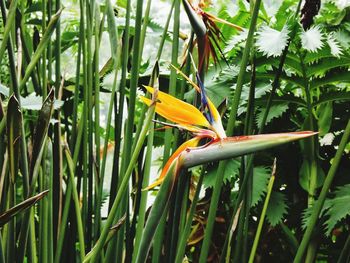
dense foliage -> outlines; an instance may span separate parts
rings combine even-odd
[[[349,157],[350,111],[350,5],[347,1],[291,0],[279,1],[177,0],[119,1],[0,0],[1,15],[0,36],[0,262],[269,262],[350,262],[350,161]],[[245,147],[245,140],[251,140],[246,149],[231,149],[235,153],[223,158],[209,157],[196,166],[184,170],[177,149],[189,152],[195,147],[206,148],[221,139],[222,132],[201,139],[200,146],[187,143],[191,137],[215,128],[175,119],[187,106],[166,96],[175,105],[168,105],[163,114],[157,105],[163,103],[165,93],[196,106],[210,122],[214,108],[218,109],[226,134]],[[315,130],[316,136],[270,148],[279,138],[266,140],[260,149],[256,138],[245,135],[294,132]],[[155,181],[163,167],[167,174],[160,186],[146,188]],[[175,161],[167,166],[167,161],[175,156]],[[240,157],[217,162],[232,156]]]

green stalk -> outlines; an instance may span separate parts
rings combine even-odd
[[[185,227],[181,234],[176,252],[175,263],[182,263],[185,252],[186,247],[188,238],[191,231],[192,221],[195,213],[198,200],[199,200],[199,196],[204,176],[205,172],[205,171],[204,167],[203,167],[198,181],[195,194],[188,214],[186,221]]]
[[[156,60],[157,61],[159,61],[160,60],[164,45],[168,31],[169,26],[172,12],[174,8],[175,1],[173,1],[172,4],[169,15],[168,15],[161,38],[157,53]],[[136,138],[138,137],[141,131],[142,127],[143,120],[144,120],[147,109],[147,106],[143,104],[138,125],[136,130],[135,137]],[[136,148],[135,147],[136,142],[134,141],[132,149]],[[153,82],[152,81],[151,77],[149,83]]]
[[[81,18],[80,22],[82,25],[81,29],[83,30],[82,37],[83,35],[83,43],[82,47],[83,53],[83,88],[84,86],[83,95],[84,105],[82,119],[83,117],[83,122],[82,126],[84,127],[83,131],[82,160],[82,203],[82,216],[84,229],[86,225],[87,211],[87,197],[88,163],[88,106],[89,108],[88,101],[88,81],[87,77],[88,73],[87,66],[88,62],[87,57],[86,29],[85,22],[86,10],[85,0],[80,0],[80,6]]]
[[[32,57],[30,62],[27,67],[25,71],[25,73],[20,83],[19,90],[20,90],[24,87],[41,56],[50,41],[51,36],[55,29],[57,30],[56,28],[59,22],[59,19],[63,9],[59,9],[57,13],[53,16],[49,23],[41,40],[35,52]]]
[[[70,144],[72,148],[72,151],[75,143],[77,130],[78,120],[78,112],[79,98],[80,78],[81,59],[82,53],[82,46],[84,41],[83,34],[83,22],[82,24],[80,20],[79,31],[79,35],[78,48],[77,59],[76,74],[75,79],[74,100],[73,112],[72,125],[72,131]]]
[[[86,7],[86,36],[87,60],[86,58],[87,66],[87,72],[86,70],[87,78],[87,127],[87,142],[88,140],[87,149],[87,172],[86,185],[87,189],[85,190],[87,194],[83,200],[83,204],[86,208],[85,226],[86,237],[86,248],[90,249],[92,245],[92,221],[93,185],[94,162],[93,153],[93,105],[93,68],[92,64],[93,62],[92,39],[92,35],[94,19],[95,0],[85,1]]]
[[[95,111],[94,118],[95,116],[95,131],[94,129],[95,137],[95,149],[96,167],[95,171],[96,175],[95,178],[100,178],[100,162],[101,164],[100,147],[101,143],[100,142],[100,89],[99,66],[99,53],[100,43],[99,34],[100,24],[99,26],[100,18],[100,11],[97,3],[95,6],[95,50],[94,55],[95,53],[94,60],[94,83],[95,97],[94,101]],[[93,226],[94,230],[94,240],[96,240],[99,233],[100,227],[100,218],[99,214],[101,213],[101,207],[96,205],[95,216],[96,221],[95,221]],[[102,195],[103,186],[99,184],[101,183],[100,180],[96,180],[95,184],[96,184],[95,188],[98,190],[95,193],[95,204],[99,204],[99,200]]]
[[[97,203],[97,207],[99,208],[101,207],[102,199],[103,186],[107,156],[107,152],[110,132],[112,121],[112,115],[114,100],[116,93],[117,81],[119,62],[119,55],[121,49],[118,44],[118,32],[117,27],[115,23],[113,10],[110,1],[106,0],[107,11],[106,9],[109,34],[110,41],[112,46],[113,41],[115,43],[112,50],[112,57],[115,58],[114,64],[116,68],[112,88],[110,99],[109,107],[108,109],[107,120],[106,135],[104,139],[104,144],[102,156],[102,164],[100,172],[100,176],[99,199]],[[100,226],[101,217],[100,210],[96,216],[96,223]],[[119,129],[116,126],[115,129]],[[98,228],[98,232],[101,230]],[[97,239],[98,236],[94,237]],[[117,119],[117,116],[114,117]]]
[[[48,221],[49,215],[49,202],[52,200],[45,198],[39,205],[40,210],[39,221],[39,257],[38,255],[39,262],[49,262],[49,249],[48,247],[50,243],[51,239],[49,239],[49,225]],[[47,148],[48,140],[46,140],[45,145],[42,163],[42,169],[40,175],[40,193],[46,189],[51,189],[48,184],[47,169],[46,161],[47,153]],[[47,53],[47,49],[42,53],[41,64],[41,78],[42,88],[41,95],[42,93],[43,103],[47,95],[47,76],[46,71],[47,63],[46,58]],[[41,9],[42,15],[42,34],[45,35],[46,25],[46,2],[42,1]]]
[[[119,163],[120,157],[120,151],[122,136],[122,125],[124,113],[124,106],[126,87],[126,79],[128,71],[129,45],[130,21],[131,6],[131,2],[127,0],[125,30],[122,39],[122,48],[127,52],[122,52],[121,63],[121,79],[119,91],[118,113],[115,109],[115,142],[115,147],[113,165],[112,175],[110,187],[110,191],[109,212],[115,198],[118,187],[114,187],[119,184],[118,183],[120,171]],[[138,139],[138,136],[134,137]],[[116,95],[114,99],[116,100]]]
[[[289,243],[292,254],[296,253],[297,249],[299,245],[299,243],[292,231],[283,223],[280,223],[280,225],[281,229],[284,234],[285,238],[286,236],[286,241]]]
[[[276,159],[275,159],[273,167],[272,175],[271,175],[267,188],[267,194],[264,203],[262,211],[260,217],[256,233],[252,247],[248,262],[251,263],[255,262],[254,261],[255,256],[260,237],[264,221],[271,194],[275,178],[276,166]]]
[[[61,254],[66,232],[65,229],[66,229],[68,216],[71,202],[72,186],[70,183],[70,180],[68,180],[68,184],[65,197],[65,202],[63,206],[63,209],[61,225],[59,232],[56,249],[54,260],[55,263],[59,263],[60,261]],[[81,143],[83,135],[84,126],[84,120],[81,120],[78,127],[78,131],[77,138],[75,144],[73,157],[73,161],[74,167],[73,174],[75,173],[77,166],[77,164],[81,147]],[[82,116],[86,115],[83,111]],[[85,109],[85,107],[82,108]]]
[[[129,90],[129,97],[128,112],[124,136],[123,145],[123,152],[120,170],[120,178],[121,180],[128,166],[132,151],[132,144],[134,124],[135,113],[136,99],[136,92],[138,85],[139,73],[141,58],[140,60],[141,38],[142,23],[143,5],[143,0],[137,0],[136,7],[135,32],[133,44],[133,51],[131,73],[130,85]],[[117,245],[117,249],[113,248],[113,251],[111,245],[113,242],[109,245],[108,249],[114,253],[107,253],[108,255],[107,262],[112,257],[118,261],[120,261],[122,257],[122,253],[124,245],[124,234],[126,227],[124,223],[121,228],[118,232],[116,238]],[[127,197],[128,195],[126,191],[118,212],[119,217],[125,214],[128,208],[127,205],[128,202]]]
[[[347,238],[343,248],[338,259],[337,263],[346,263],[349,258],[350,244],[350,234]]]
[[[146,33],[149,21],[149,16],[151,5],[152,0],[148,0],[147,3],[144,15],[143,16],[143,22],[140,39],[141,42],[140,47],[140,52],[139,56],[140,60],[139,63],[141,63],[142,56],[143,52],[145,37],[146,37]]]
[[[128,116],[125,133],[124,145],[126,145],[125,150],[123,155],[123,159],[121,169],[121,173],[122,175],[125,171],[126,166],[127,168],[127,164],[131,155],[131,150],[133,131],[135,110],[136,96],[136,91],[138,84],[139,73],[140,63],[140,45],[141,35],[142,17],[142,13],[143,1],[137,0],[136,18],[135,25],[135,33],[133,47],[133,53],[131,75],[130,84],[129,99]]]
[[[141,194],[140,207],[138,213],[138,218],[135,237],[134,247],[132,259],[132,262],[135,263],[136,261],[137,252],[139,248],[141,239],[143,234],[146,212],[147,198],[148,192],[146,191],[142,191]],[[142,189],[146,188],[149,184],[149,180],[152,160],[153,143],[154,135],[154,124],[152,123],[150,127],[150,130],[148,135],[147,146],[146,156],[144,164],[144,174],[142,182]]]
[[[344,150],[347,143],[349,139],[350,133],[350,120],[349,120],[346,127],[340,143],[339,145],[331,166],[326,177],[319,196],[318,200],[314,202],[313,211],[311,215],[310,220],[303,237],[293,262],[296,263],[302,262],[305,251],[306,250],[312,235],[312,234],[325,201],[328,191],[330,188],[340,161]]]
[[[171,61],[172,65],[177,66],[178,64],[178,56],[179,40],[179,36],[180,14],[180,0],[174,0],[175,4],[174,5],[174,20],[173,33],[172,50]],[[169,159],[171,147],[172,130],[168,128],[165,132],[164,141],[164,147],[163,164],[164,166],[165,162]],[[169,87],[169,91],[168,94],[171,95],[175,96],[176,94],[176,84],[177,74],[175,69],[171,68]]]
[[[0,122],[0,135],[1,137],[3,130],[4,132],[4,128],[6,127],[6,118],[2,118],[2,120]]]
[[[82,221],[80,211],[80,206],[79,199],[74,179],[74,171],[75,167],[74,162],[69,151],[68,146],[66,146],[65,149],[65,154],[68,166],[69,172],[69,180],[70,186],[72,190],[73,196],[74,205],[78,230],[78,235],[80,251],[80,258],[81,262],[84,259],[85,255],[85,247],[84,234]]]
[[[161,39],[157,53],[157,55],[156,57],[158,62],[160,60],[164,45],[168,31],[169,26],[171,17],[172,16],[172,12],[174,8],[175,2],[177,2],[173,0],[172,3],[169,14],[166,21],[164,28],[164,30],[162,34]]]
[[[0,232],[0,263],[5,263],[5,257],[3,249],[2,240],[2,235]]]
[[[178,56],[179,41],[180,9],[180,0],[173,0],[174,9],[174,13],[173,20],[174,18],[173,31],[172,48],[171,63],[176,66],[178,65],[178,60],[177,62]],[[163,219],[160,223],[161,226],[157,229],[155,241],[156,240],[158,241],[153,244],[153,253],[152,262],[160,262],[160,256],[162,247],[162,243],[166,221],[166,217],[163,215]],[[173,136],[172,129],[168,129],[165,131],[164,140],[163,164],[163,166],[170,156],[172,138]],[[171,67],[169,86],[169,94],[175,96],[176,92],[176,87],[177,77],[176,70]]]
[[[151,168],[152,160],[153,143],[154,135],[154,125],[152,122],[148,136],[147,145],[146,155],[145,159],[144,164],[143,176],[140,188],[141,192],[140,197],[138,215],[135,237],[133,248],[132,258],[132,262],[135,263],[136,258],[137,254],[136,254],[139,248],[141,239],[143,232],[144,225],[146,214],[147,197],[148,195],[147,191],[141,191],[148,186]],[[154,65],[150,81],[150,86],[154,87],[157,91],[159,88],[159,79],[158,81],[159,74],[159,66],[158,61]]]
[[[253,181],[252,175],[253,173],[253,165],[248,166],[250,161],[251,163],[252,156],[248,156],[246,157],[242,157],[241,165],[243,165],[245,169],[241,169],[241,174],[240,183],[244,176],[248,176],[247,186],[245,190],[245,194],[243,202],[244,206],[241,215],[239,219],[243,221],[243,228],[238,228],[238,232],[236,240],[243,240],[243,242],[236,242],[235,251],[235,257],[240,258],[240,261],[247,262],[248,254],[247,256],[248,244],[249,216],[251,204]],[[247,110],[244,127],[244,134],[246,135],[253,134],[254,116],[254,100],[255,96],[256,76],[255,53],[255,48],[252,48],[251,55],[251,65],[252,69],[248,101],[247,106]],[[229,242],[228,247],[230,248],[231,244]],[[250,4],[252,5],[252,1]]]
[[[159,223],[159,219],[166,213],[167,208],[169,199],[177,177],[173,175],[180,171],[177,171],[177,162],[173,162],[168,171],[161,185],[154,202],[144,229],[139,249],[137,253],[136,263],[142,263],[146,262],[148,253],[151,247],[151,243],[154,236],[155,231]]]
[[[186,171],[182,171],[184,172],[182,176],[180,176],[173,192],[174,197],[172,203],[170,203],[170,207],[173,209],[169,209],[169,214],[168,223],[170,227],[168,227],[169,236],[167,234],[168,242],[168,246],[166,246],[165,257],[164,261],[169,262],[174,262],[175,257],[176,253],[180,229],[180,218],[183,208],[186,212],[186,206],[182,206],[185,199],[186,203],[188,201],[186,193],[188,193],[189,181],[190,176],[187,176]]]
[[[39,215],[39,243],[38,245],[39,249],[39,253],[38,258],[39,262],[48,262],[48,246],[49,242],[48,237],[48,201],[49,200],[45,199],[38,205]],[[46,168],[46,150],[47,146],[45,142],[45,146],[42,163],[42,168],[40,172],[39,179],[39,191],[43,193],[44,189],[49,189],[47,185]]]
[[[47,63],[46,58],[47,60],[47,48],[46,51],[43,52],[42,57],[41,65],[42,89],[42,94],[43,100],[43,102],[45,97],[46,99],[47,93],[47,76],[46,71]],[[47,6],[46,5],[46,1],[42,1],[41,12],[42,10],[42,32],[43,36],[45,34],[46,26],[46,10]]]
[[[6,22],[5,26],[4,31],[2,34],[2,42],[0,48],[0,64],[1,64],[5,49],[6,49],[10,35],[11,30],[13,27],[16,15],[17,1],[18,0],[16,0],[11,1],[11,2],[7,16]],[[5,24],[5,19],[4,22]]]
[[[252,47],[254,33],[258,16],[261,0],[256,0],[253,11],[250,25],[245,47],[244,49],[235,91],[233,99],[228,123],[227,132],[228,136],[232,136],[234,129],[235,125],[235,121],[237,117],[238,106],[243,86],[243,82],[247,64],[249,59],[250,51],[251,45]],[[206,262],[209,250],[216,214],[217,207],[223,182],[223,178],[224,172],[226,165],[226,161],[224,161],[219,163],[217,174],[210,205],[208,217],[204,238],[201,249],[199,262],[202,263]]]
[[[308,208],[314,204],[317,184],[317,161],[316,157],[318,154],[316,151],[316,143],[315,138],[310,138],[305,143],[306,155],[303,159],[308,162],[310,169],[308,191]],[[299,55],[302,71],[304,83],[304,90],[306,99],[308,115],[306,121],[307,119],[307,125],[310,130],[315,130],[314,125],[314,118],[312,104],[313,104],[311,90],[309,80],[306,74],[306,68],[300,50],[299,51]],[[310,263],[314,261],[314,258],[316,254],[317,246],[317,242],[312,239],[308,247],[307,254],[305,261],[306,263]]]
[[[48,239],[47,237],[48,243],[48,262],[53,262],[53,256],[54,252],[53,243],[53,229],[52,225],[53,219],[52,202],[53,200],[52,191],[49,191],[48,196],[48,211],[49,209],[47,222],[48,226]],[[48,152],[48,158],[50,165],[49,164],[48,179],[49,177],[48,184],[48,189],[52,189],[53,179],[53,168],[52,143],[50,139],[48,139],[48,148],[47,146]]]
[[[102,230],[101,235],[99,239],[94,247],[86,257],[85,256],[84,262],[96,262],[102,250],[108,235],[110,228],[114,221],[116,213],[124,194],[128,187],[129,180],[133,170],[144,141],[150,126],[153,117],[154,115],[155,107],[154,105],[149,108],[147,116],[145,120],[144,126],[139,138],[138,137],[138,142],[132,155],[129,162],[128,168],[125,173],[122,180],[120,185],[115,199],[111,208],[108,216],[104,226]]]

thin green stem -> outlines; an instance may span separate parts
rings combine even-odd
[[[314,202],[313,211],[311,215],[310,220],[303,237],[293,262],[298,263],[302,262],[305,251],[306,250],[312,235],[314,229],[318,219],[326,198],[328,191],[330,188],[338,167],[344,150],[347,143],[349,139],[350,133],[350,120],[349,120],[346,127],[340,143],[338,147],[337,151],[327,175],[321,190],[318,200]]]
[[[148,193],[147,191],[142,191],[141,194],[140,207],[138,213],[138,219],[137,223],[133,254],[132,261],[134,263],[136,262],[137,251],[138,251],[143,233],[146,214],[147,197]],[[146,157],[144,167],[144,173],[142,183],[142,189],[146,188],[148,186],[149,182],[150,173],[152,160],[153,142],[154,136],[154,124],[152,123],[150,127],[150,130],[148,135]]]
[[[350,248],[350,234],[347,238],[343,248],[338,259],[337,263],[343,263],[347,262],[349,258]]]
[[[175,263],[179,263],[183,262],[183,259],[187,243],[188,238],[191,231],[192,222],[196,209],[197,203],[199,199],[199,196],[202,185],[205,172],[205,171],[204,167],[203,167],[197,183],[196,190],[186,221],[185,227],[180,237],[178,247],[176,252]]]
[[[81,262],[84,259],[85,255],[85,247],[84,234],[82,220],[80,210],[80,204],[78,195],[74,179],[74,173],[75,167],[74,162],[69,152],[69,150],[67,146],[66,145],[65,151],[65,155],[67,160],[69,173],[69,180],[70,186],[72,190],[73,196],[74,205],[78,230],[78,233],[80,257]]]
[[[259,221],[251,251],[248,262],[251,263],[255,262],[254,261],[255,255],[259,241],[263,225],[265,218],[266,213],[270,198],[272,191],[273,186],[275,178],[276,162],[276,158],[275,161],[271,177],[270,178],[267,188],[267,194],[264,203],[262,211],[260,216]]]

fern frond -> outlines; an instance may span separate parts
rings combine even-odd
[[[264,167],[260,166],[258,167],[254,167],[253,172],[253,184],[252,199],[251,206],[253,207],[259,203],[262,199],[266,193],[267,187],[268,182],[271,175],[271,169],[268,167]]]
[[[327,210],[325,214],[328,218],[324,224],[326,228],[326,234],[328,237],[331,233],[331,232],[337,223],[343,219],[350,215],[350,184],[349,184],[342,186],[337,188],[337,189],[334,193],[334,198],[331,199],[330,198],[326,208]]]
[[[273,191],[271,194],[270,200],[268,206],[266,213],[266,217],[271,226],[275,226],[282,222],[282,221],[288,210],[287,199],[284,193]]]

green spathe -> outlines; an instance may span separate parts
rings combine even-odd
[[[316,132],[306,131],[304,132],[278,133],[247,136],[230,137],[215,141],[205,146],[191,149],[191,148],[188,149],[181,154],[180,158],[183,167],[187,168],[213,161],[223,160],[255,152],[276,146],[282,144],[301,139],[317,134]]]

